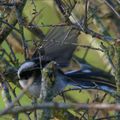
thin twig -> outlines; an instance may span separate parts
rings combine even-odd
[[[104,1],[109,8],[116,14],[119,19],[120,19],[120,15],[110,3],[106,0],[104,0]]]
[[[5,82],[8,84],[8,85],[10,89],[12,94],[13,94],[14,98],[18,97],[17,96],[15,92],[15,87],[13,90],[12,88],[8,81]],[[23,113],[27,116],[28,120],[32,120],[31,119],[28,113],[27,112]],[[17,102],[20,107],[21,105],[21,104],[19,100]]]
[[[18,61],[14,52],[11,46],[6,39],[6,43],[7,43],[9,47],[14,60],[12,61],[14,61],[14,65],[18,64]]]
[[[0,18],[0,22],[1,22],[7,25],[7,26],[11,28],[19,33],[20,33],[19,28],[18,30],[15,26],[14,28],[14,25],[10,24],[9,23],[5,21]]]
[[[19,24],[19,28],[22,39],[24,51],[24,56],[26,60],[29,56],[28,46],[27,45],[24,34],[23,23],[22,11],[21,8],[23,9],[23,7],[25,4],[27,0],[23,0],[22,2],[19,2],[19,6],[17,5],[15,6],[16,10],[16,16]]]
[[[86,31],[87,27],[87,23],[88,15],[88,11],[89,3],[88,5],[89,1],[90,0],[86,0],[85,7],[85,13],[84,24],[84,28]]]
[[[23,89],[21,93],[13,100],[9,106],[2,111],[1,110],[0,115],[7,113],[11,108],[13,108],[15,103],[19,101],[22,96],[23,96],[30,86],[32,84],[33,80],[34,79],[30,79],[28,82],[27,86]]]
[[[84,48],[88,48],[93,50],[97,50],[103,52],[105,51],[100,48],[90,47],[92,46],[87,45],[83,45],[75,43],[71,43],[63,41],[65,42],[62,44],[67,45],[71,45],[80,47]],[[51,40],[51,42],[54,42],[56,44],[61,44],[61,42],[59,41]],[[43,41],[46,42],[46,40]]]
[[[113,38],[110,36],[103,35],[92,30],[87,28],[84,32],[83,30],[82,32],[92,35],[91,36],[96,38],[99,39],[106,41],[112,41],[113,39],[113,41],[117,39],[118,38]],[[64,23],[61,24],[51,25],[30,25],[27,27],[33,29],[31,28],[45,27],[58,27],[56,26],[60,27],[59,26],[61,27],[70,26],[79,30],[80,32],[81,30],[81,27],[80,27],[76,25],[72,25],[74,24],[69,25]]]

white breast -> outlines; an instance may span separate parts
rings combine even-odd
[[[28,91],[31,96],[35,97],[39,97],[40,93],[40,84],[38,83],[33,82],[30,87],[29,87],[27,91]],[[26,88],[27,84],[28,84],[28,80],[19,80],[19,82],[21,86],[23,89]]]

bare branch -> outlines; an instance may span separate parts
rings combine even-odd
[[[14,108],[3,113],[4,112],[0,112],[0,115],[10,114],[14,114],[23,112],[28,111],[32,111],[38,109],[46,109],[44,108],[50,109],[54,109],[52,108],[57,109],[71,109],[76,110],[80,109],[81,111],[82,109],[85,110],[91,109],[89,110],[95,109],[100,110],[115,111],[113,110],[117,111],[120,111],[120,104],[106,104],[108,103],[97,104],[93,103],[95,104],[77,104],[73,103],[69,104],[61,103],[45,103],[41,104],[37,104],[33,106],[31,105],[22,106],[18,106]]]

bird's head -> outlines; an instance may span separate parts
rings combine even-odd
[[[36,63],[34,62],[36,61],[28,61],[24,62],[19,68],[18,71],[17,75],[18,73],[18,78],[21,80],[22,79],[26,80],[33,76],[34,75],[35,75],[39,74],[40,76],[40,66]]]
[[[27,94],[28,92],[31,97],[36,97],[38,98],[40,94],[40,90],[41,78],[41,70],[39,66],[39,64],[32,60],[28,60],[30,61],[26,61],[22,64],[21,65],[19,68],[17,73],[18,75],[20,85],[23,89],[27,88]]]

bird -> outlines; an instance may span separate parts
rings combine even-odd
[[[64,89],[67,85],[71,85],[75,88],[84,89],[99,89],[107,92],[111,94],[112,93],[114,92],[116,88],[115,83],[113,76],[108,73],[105,72],[99,69],[95,68],[95,69],[91,66],[88,64],[84,64],[80,62],[79,65],[82,67],[78,70],[72,70],[64,72],[61,70],[60,69],[59,65],[57,65],[57,68],[55,72],[53,73],[57,76],[56,79],[56,87],[55,91],[58,93],[64,90]],[[25,88],[28,83],[29,79],[32,78],[34,79],[32,84],[28,89],[29,93],[36,98],[39,98],[41,88],[41,78],[42,80],[41,72],[40,68],[38,64],[36,64],[34,60],[32,60],[30,61],[24,62],[20,67],[18,71],[18,77],[20,78],[19,82],[23,89],[24,88]],[[79,62],[78,60],[77,62]]]
[[[63,27],[65,28],[59,27],[55,27],[48,33],[43,41],[42,47],[41,45],[39,49],[40,50],[36,50],[31,59],[29,59],[22,63],[19,68],[17,74],[18,74],[19,82],[22,88],[26,88],[27,85],[29,80],[32,79],[33,81],[32,83],[27,90],[29,94],[35,98],[39,98],[40,96],[42,80],[42,73],[41,71],[52,61],[54,61],[56,68],[54,72],[55,76],[55,81],[54,92],[55,90],[57,94],[58,93],[64,90],[64,89],[67,85],[71,85],[79,89],[90,89],[88,88],[98,89],[112,93],[116,89],[114,80],[112,76],[112,75],[92,66],[85,61],[83,63],[80,58],[73,56],[73,53],[76,47],[70,43],[77,43],[77,39],[79,35],[79,31],[71,27]],[[66,71],[63,70],[64,68],[69,66],[70,64],[70,60],[76,63],[78,67],[77,71],[76,69],[74,69]]]
[[[25,62],[21,64],[19,68],[17,73],[18,75],[20,86],[23,88],[25,88],[28,83],[29,79],[33,78],[34,79],[32,84],[28,89],[29,92],[32,96],[39,97],[41,81],[41,71],[40,69],[45,67],[50,61],[55,61],[61,67],[65,67],[69,65],[69,62],[76,47],[76,46],[71,45],[71,43],[77,43],[77,38],[79,35],[79,31],[75,29],[72,27],[67,26],[65,27],[55,27],[50,30],[44,39],[43,42],[42,46],[41,46],[36,50],[31,59],[25,60]]]

